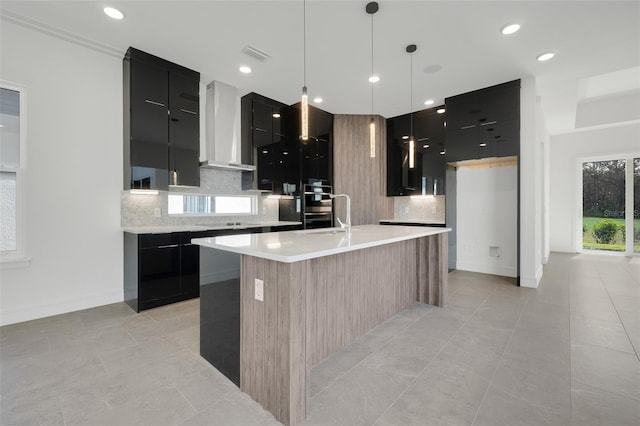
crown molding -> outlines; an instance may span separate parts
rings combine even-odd
[[[124,56],[125,51],[82,36],[78,34],[58,28],[37,20],[23,16],[19,14],[0,8],[0,20],[16,24],[26,28],[40,32],[44,34],[64,40],[120,59]]]

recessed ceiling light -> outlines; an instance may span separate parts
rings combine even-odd
[[[427,144],[423,145],[424,150],[425,149],[430,147],[428,146],[430,145]]]
[[[319,97],[315,97],[313,100],[314,103],[321,103],[323,102],[323,98]]]
[[[111,7],[105,7],[103,10],[105,14],[111,18],[119,20],[123,19],[124,16],[123,13],[116,9]]]
[[[509,25],[508,25],[501,30],[501,33],[504,35],[508,35],[512,34],[516,32],[520,29],[520,25],[518,24],[511,24]]]
[[[434,104],[434,100],[430,99],[428,100],[427,100],[423,103],[426,105],[432,105]]]
[[[368,81],[372,83],[375,83],[380,81],[380,77],[376,75],[373,75],[369,77]]]
[[[441,108],[436,111],[438,114],[442,114],[445,113],[446,109],[445,111],[445,108]]]
[[[446,151],[445,153],[445,150],[443,150],[438,153],[441,155],[445,155]]]
[[[251,73],[252,69],[249,67],[244,65],[239,67],[239,71],[245,74]]]
[[[282,116],[278,113],[274,113],[272,114],[273,118],[279,118]]]
[[[549,53],[544,53],[539,55],[537,58],[538,61],[546,61],[551,59],[555,56],[554,53],[548,52]]]
[[[442,66],[439,64],[433,64],[424,68],[424,72],[428,74],[431,74],[436,73],[442,70]]]
[[[409,139],[409,136],[408,135],[404,135],[403,134],[402,139],[405,140]]]
[[[485,147],[488,145],[485,143],[480,143],[479,146],[481,147]]]

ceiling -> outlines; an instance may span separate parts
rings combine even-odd
[[[425,108],[423,101],[434,98],[437,106],[449,96],[528,76],[535,76],[550,134],[575,130],[577,104],[591,96],[604,96],[640,89],[640,1],[379,1],[380,9],[374,17],[374,72],[382,78],[374,87],[374,113],[389,117]],[[238,87],[242,94],[254,91],[286,103],[298,102],[303,82],[303,1],[2,1],[1,5],[4,19],[100,46],[111,54],[120,55],[131,46],[199,71],[203,82],[218,80]],[[320,107],[334,113],[353,114],[371,113],[371,16],[365,12],[366,1],[342,1],[308,0],[306,6],[307,85],[310,97],[321,96],[324,100]],[[261,62],[241,52],[247,44],[272,55],[268,61]],[[413,55],[413,105],[410,98],[410,56],[404,49],[411,42],[419,47]],[[108,18],[101,10],[109,4],[125,13],[125,19],[118,21]],[[510,36],[501,35],[500,29],[511,23],[520,23],[521,30]],[[555,59],[539,63],[535,56],[548,51],[555,52]],[[239,65],[249,65],[254,71],[247,75],[238,72]],[[436,72],[424,72],[437,66],[442,68]],[[620,84],[620,76],[625,76],[627,84]]]

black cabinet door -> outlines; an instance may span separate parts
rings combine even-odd
[[[447,162],[451,162],[475,159],[479,158],[478,145],[478,130],[477,126],[468,128],[453,130],[447,129],[446,138],[446,158]]]
[[[169,105],[171,109],[177,109],[199,114],[199,81],[176,72],[169,72]]]
[[[451,130],[456,130],[468,128],[477,124],[481,110],[477,94],[473,93],[469,94],[457,95],[446,100],[446,106],[447,128]]]
[[[269,144],[256,147],[256,158],[257,185],[259,190],[274,191],[275,174],[276,170],[275,163],[278,153],[277,144]]]
[[[490,154],[484,157],[501,157],[514,156],[519,154],[519,120],[513,120],[498,122],[494,124],[480,126],[480,148],[484,144],[491,147]]]
[[[162,67],[156,66],[140,61],[132,60],[130,69],[131,75],[131,96],[133,102],[146,102],[158,104],[168,108],[168,71]]]
[[[501,85],[480,91],[478,94],[478,100],[480,108],[480,112],[478,115],[478,123],[483,124],[494,122],[500,122],[519,118],[519,85]]]
[[[171,299],[178,296],[181,292],[180,277],[181,272],[180,257],[180,248],[179,244],[168,244],[170,245],[145,248],[141,248],[139,252],[139,296],[141,309],[146,309],[165,304],[167,299]]]
[[[180,293],[187,298],[197,297],[199,294],[199,246],[186,242],[181,245],[180,256],[181,254],[181,276]]]
[[[285,138],[281,138],[277,148],[278,156],[276,159],[277,170],[276,171],[276,184],[274,190],[275,193],[289,195],[299,194],[300,190],[300,147],[296,139]]]
[[[166,169],[168,157],[168,125],[167,121],[168,107],[167,89],[168,85],[168,75],[166,70],[138,61],[131,61],[131,96],[130,105],[131,125],[130,142],[131,166],[143,167],[153,169]]]
[[[194,113],[179,109],[172,109],[169,122],[170,147],[169,156],[170,183],[180,185],[199,186],[199,116]]]
[[[272,107],[261,102],[253,101],[253,147],[260,147],[265,145],[269,145],[273,142],[272,135],[272,126],[273,116]]]

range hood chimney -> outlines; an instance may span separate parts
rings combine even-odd
[[[241,164],[240,105],[240,98],[235,87],[217,81],[213,81],[207,85],[206,102],[206,160],[200,163],[201,167],[227,170],[248,171],[254,171],[256,166]]]

